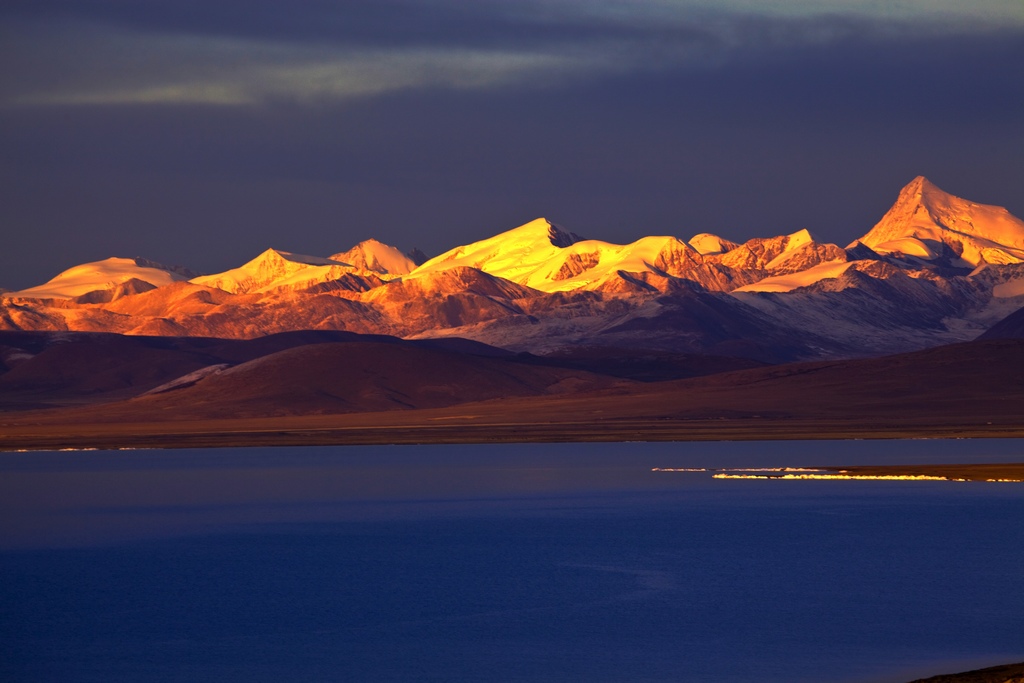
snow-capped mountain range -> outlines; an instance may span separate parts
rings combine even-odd
[[[421,263],[397,249],[372,239],[325,258],[269,249],[234,270],[202,276],[142,259],[113,258],[73,267],[41,285],[0,297],[0,329],[105,331],[136,335],[250,337],[294,329],[336,329],[410,337],[462,336],[514,350],[544,352],[578,344],[677,350],[780,360],[894,352],[971,339],[1024,305],[1024,222],[1002,208],[977,204],[945,193],[921,176],[902,189],[894,205],[870,231],[846,247],[816,241],[808,230],[738,244],[705,232],[685,241],[673,236],[649,236],[625,245],[585,239],[542,218],[475,243],[460,246]]]

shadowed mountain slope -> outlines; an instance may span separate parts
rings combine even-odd
[[[469,340],[455,338],[411,341],[380,335],[362,335],[348,332],[307,330],[283,333],[243,340],[196,337],[155,337],[94,333],[68,333],[0,332],[0,410],[5,410],[113,401],[132,397],[211,366],[229,367],[293,348],[314,344],[359,342],[387,346],[402,345],[456,354],[497,358],[512,356],[509,352]]]
[[[525,366],[536,380],[561,370],[650,382],[698,376],[761,365],[755,361],[736,358],[601,347],[579,347],[551,357],[517,354],[472,340],[450,337],[408,340],[382,335],[364,335],[342,331],[304,330],[242,340],[198,337],[155,337],[92,333],[0,332],[0,410],[18,410],[115,401],[130,398],[169,383],[193,384],[203,377],[243,363],[291,349],[313,345],[364,344],[362,373],[370,373],[385,367],[396,346],[434,352],[438,376],[430,381],[444,382],[444,372],[457,386],[460,356],[478,364],[485,361],[471,359],[500,359],[509,364]],[[409,367],[404,382],[426,381],[423,368]],[[311,376],[307,369],[281,382],[293,382],[296,376]],[[364,352],[371,346],[383,347],[372,357]],[[461,400],[471,400],[471,391]]]
[[[476,401],[586,391],[626,384],[630,382],[584,371],[524,363],[491,355],[481,356],[418,344],[375,341],[334,342],[301,344],[234,365],[223,363],[206,365],[129,400],[75,410],[79,420],[104,420],[114,412],[120,420],[200,420],[283,415],[365,412],[435,408]],[[243,355],[253,350],[228,347],[233,355],[213,346],[205,355],[207,360]],[[97,376],[85,373],[80,380],[88,391],[100,382],[112,382],[107,372]],[[194,351],[189,350],[182,356],[170,356],[178,363],[176,372],[187,368]],[[152,375],[145,375],[135,387],[152,384]],[[145,354],[146,363],[152,362],[152,354]]]
[[[980,335],[978,339],[1019,339],[1024,338],[1024,307],[1011,314]]]
[[[971,342],[882,358],[794,364],[729,372],[697,378],[644,384],[567,371],[534,374],[529,367],[499,359],[466,359],[446,367],[457,372],[439,378],[440,355],[398,345],[398,355],[383,351],[384,346],[340,343],[302,347],[268,356],[178,390],[90,407],[6,414],[0,442],[19,448],[41,443],[59,447],[63,433],[83,444],[82,434],[108,446],[121,443],[175,444],[172,434],[227,434],[220,443],[381,443],[724,438],[804,438],[984,434],[1015,435],[1024,430],[1024,339]]]
[[[963,343],[879,358],[789,364],[714,374],[690,379],[625,386],[576,395],[539,397],[530,401],[510,400],[498,407],[487,403],[464,408],[478,417],[479,421],[504,420],[523,423],[644,421],[657,426],[677,421],[719,421],[724,434],[732,421],[747,421],[770,430],[794,421],[849,425],[854,431],[880,425],[923,424],[937,426],[945,424],[998,424],[1024,427],[1024,340],[994,340]]]

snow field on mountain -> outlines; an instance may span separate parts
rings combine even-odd
[[[821,264],[800,272],[765,278],[753,284],[737,288],[733,292],[789,292],[797,288],[808,286],[826,278],[836,278],[843,274],[855,262],[847,261],[845,262],[832,262]]]
[[[186,279],[183,275],[155,267],[139,265],[138,259],[114,257],[99,261],[82,264],[65,270],[44,284],[5,295],[12,297],[71,299],[98,290],[111,288],[132,279],[137,279],[159,287]]]

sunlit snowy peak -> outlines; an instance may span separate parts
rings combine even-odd
[[[272,249],[268,249],[254,259],[237,268],[220,273],[192,278],[191,283],[222,290],[234,294],[258,292],[285,287],[301,288],[336,278],[354,269],[349,264],[331,259],[304,255]]]
[[[349,264],[358,269],[373,272],[384,275],[404,275],[416,268],[416,263],[407,255],[403,253],[398,249],[374,239],[369,239],[359,243],[347,251],[332,255],[331,260]]]
[[[881,254],[900,254],[925,260],[934,260],[948,255],[956,265],[973,267],[985,263],[996,264],[1019,263],[1024,261],[1024,223],[1002,207],[979,204],[948,194],[920,175],[902,189],[895,204],[860,242]]]
[[[6,293],[8,297],[70,299],[86,295],[93,292],[106,291],[133,281],[154,287],[159,287],[188,278],[187,272],[172,268],[141,258],[114,258],[77,265],[62,272],[44,284],[19,291]]]

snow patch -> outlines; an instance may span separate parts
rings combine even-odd
[[[808,229],[802,229],[789,235],[786,242],[785,251],[792,251],[801,247],[814,241],[814,239]]]
[[[729,251],[736,246],[734,243],[727,241],[716,235],[708,233],[700,233],[691,238],[688,243],[692,248],[702,255],[707,255],[720,254]]]
[[[768,277],[758,282],[735,289],[734,292],[789,292],[795,289],[813,284],[821,280],[838,278],[855,262],[843,261],[833,261],[817,265],[804,271],[778,276]]]
[[[882,254],[898,253],[928,260],[932,260],[938,258],[939,254],[920,239],[916,237],[905,237],[877,244],[873,247],[876,252]]]
[[[1024,296],[1024,278],[1023,278],[996,285],[993,289],[993,296],[996,298],[1011,298],[1020,296]]]
[[[17,364],[31,359],[35,357],[35,355],[21,350],[12,350],[2,356],[3,361],[8,364]]]

